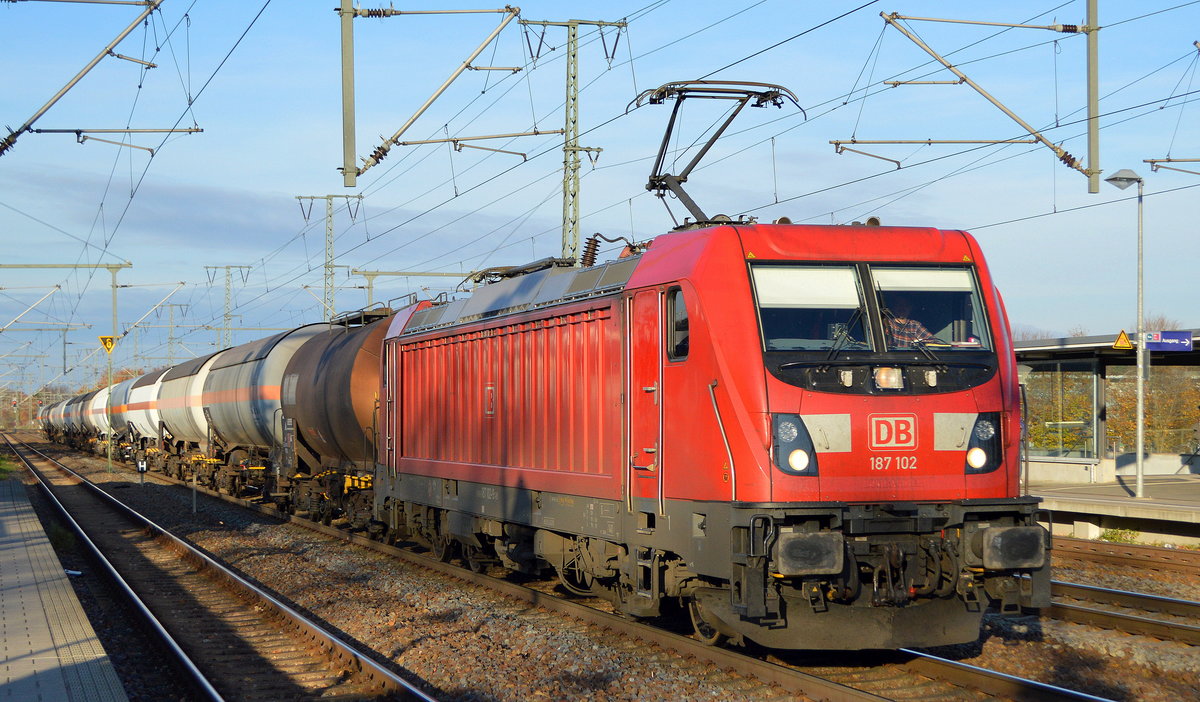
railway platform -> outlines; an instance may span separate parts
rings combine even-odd
[[[1028,492],[1042,498],[1046,526],[1052,526],[1053,534],[1096,539],[1106,530],[1130,530],[1138,532],[1140,541],[1193,545],[1200,544],[1200,475],[1144,476],[1144,499],[1135,498],[1135,476],[1119,476],[1115,482],[1090,484],[1068,484],[1032,483]]]
[[[89,702],[126,701],[127,697],[108,656],[97,637],[27,497],[23,483],[12,478],[0,481],[0,649],[0,701]]]

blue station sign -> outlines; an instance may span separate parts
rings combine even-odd
[[[1193,340],[1191,331],[1155,331],[1144,333],[1144,339],[1145,349],[1151,351],[1162,351],[1189,352],[1193,350]]]

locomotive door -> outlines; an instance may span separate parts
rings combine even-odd
[[[658,512],[663,514],[663,457],[661,453],[661,441],[663,409],[662,386],[662,293],[656,290],[638,291],[627,299],[626,330],[628,360],[626,384],[627,409],[628,465],[627,493],[629,508],[639,511],[634,503],[638,498],[656,500]]]

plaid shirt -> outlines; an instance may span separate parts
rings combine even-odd
[[[898,346],[911,346],[918,342],[933,340],[933,336],[919,321],[911,319],[887,318],[886,322],[888,337],[892,344]]]

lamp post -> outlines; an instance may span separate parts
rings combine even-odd
[[[1136,336],[1137,340],[1136,355],[1136,478],[1135,498],[1144,498],[1144,419],[1145,337],[1143,308],[1143,196],[1144,180],[1130,169],[1121,169],[1105,180],[1107,182],[1123,190],[1136,182],[1138,188],[1137,205],[1137,307]]]

